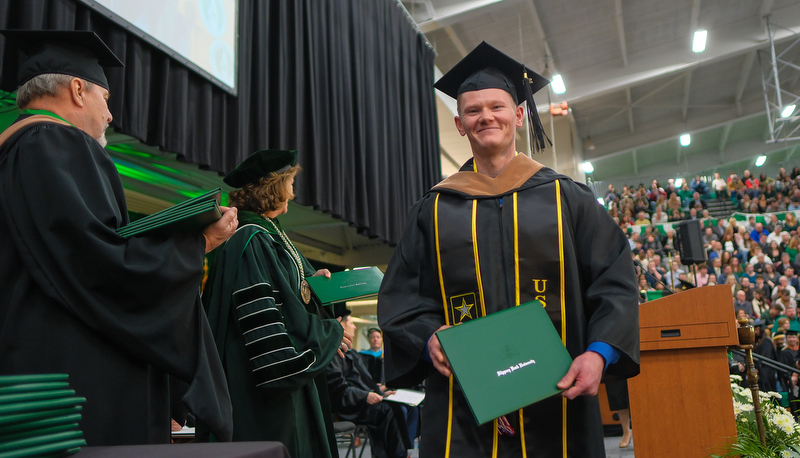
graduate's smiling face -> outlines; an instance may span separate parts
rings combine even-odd
[[[509,93],[501,89],[491,88],[461,93],[458,100],[459,108],[459,116],[455,117],[456,126],[462,136],[467,136],[474,152],[478,154],[484,152],[492,154],[502,152],[515,145],[515,128],[522,126],[524,113],[522,106],[517,106]]]

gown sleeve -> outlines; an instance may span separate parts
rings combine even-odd
[[[239,330],[242,334],[257,386],[267,388],[296,389],[310,382],[323,371],[333,358],[337,356],[336,350],[342,340],[343,328],[336,320],[324,319],[310,313],[295,293],[287,272],[277,257],[278,246],[264,231],[250,239],[241,256],[231,299],[231,312],[237,320]]]
[[[574,183],[564,184],[562,189],[570,223],[570,231],[574,240],[580,286],[582,292],[584,313],[588,318],[586,342],[605,342],[621,352],[619,361],[609,366],[606,372],[614,376],[631,377],[639,373],[639,324],[638,291],[630,249],[623,233],[601,205],[597,204],[589,189]]]
[[[412,387],[417,385],[426,377],[433,366],[421,358],[427,347],[428,340],[435,331],[445,323],[441,294],[438,290],[438,277],[432,264],[433,250],[427,241],[431,240],[432,222],[427,215],[432,200],[429,194],[411,208],[406,227],[389,264],[379,291],[378,306],[379,325],[384,332],[384,358],[386,385],[396,387]]]

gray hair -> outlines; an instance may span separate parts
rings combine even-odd
[[[68,86],[74,77],[70,75],[53,73],[36,75],[20,87],[17,94],[17,104],[20,109],[24,109],[35,100],[45,96],[56,97],[60,87]],[[87,86],[87,90],[93,89],[93,84],[87,81],[83,80]]]

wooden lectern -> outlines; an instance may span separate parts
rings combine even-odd
[[[736,431],[726,347],[738,345],[737,326],[734,315],[732,292],[729,284],[695,288],[640,305],[641,374],[628,380],[631,415],[636,455],[646,457],[702,457],[721,452],[724,445],[731,442],[736,435]]]

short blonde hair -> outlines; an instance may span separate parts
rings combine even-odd
[[[262,215],[278,209],[287,201],[295,198],[294,194],[291,190],[287,189],[287,183],[297,175],[302,169],[299,165],[295,165],[285,171],[277,174],[273,173],[265,177],[262,177],[258,182],[246,184],[242,188],[230,193],[229,198],[229,205],[243,211],[250,211]]]

